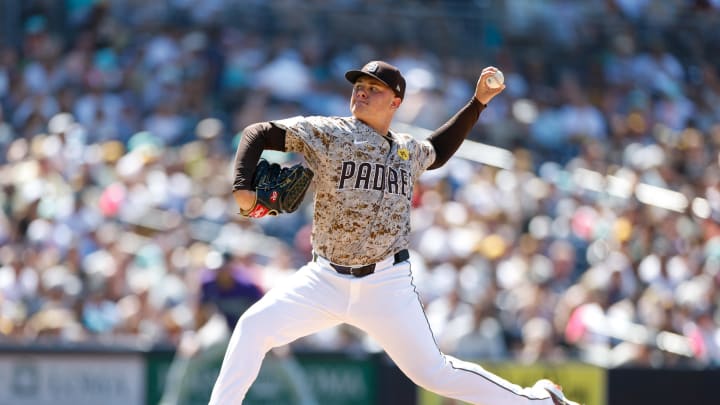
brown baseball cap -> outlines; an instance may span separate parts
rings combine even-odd
[[[363,75],[372,77],[382,82],[392,89],[397,96],[403,99],[405,94],[406,82],[398,68],[384,61],[372,61],[365,64],[360,70],[350,70],[345,73],[345,78],[353,84],[356,80]]]

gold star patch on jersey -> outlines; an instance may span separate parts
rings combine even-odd
[[[404,148],[400,148],[397,152],[398,156],[403,160],[408,160],[409,158],[409,153],[408,149]]]

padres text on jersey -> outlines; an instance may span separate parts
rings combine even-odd
[[[357,189],[381,191],[393,194],[399,194],[405,196],[409,199],[409,189],[410,175],[405,169],[401,168],[397,170],[379,163],[343,161],[338,189],[354,188]]]

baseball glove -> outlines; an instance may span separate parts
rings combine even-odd
[[[252,218],[259,218],[269,215],[277,215],[281,213],[291,213],[297,210],[305,195],[314,175],[313,171],[300,164],[289,167],[282,167],[276,163],[269,163],[266,159],[261,159],[258,164],[254,176],[252,185],[256,192],[256,202],[254,207],[247,212],[240,212],[244,216]]]

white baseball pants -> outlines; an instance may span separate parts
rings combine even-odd
[[[548,393],[543,389],[523,388],[509,382],[485,370],[476,364],[459,360],[440,352],[426,318],[414,284],[408,260],[394,265],[391,257],[377,264],[375,273],[361,278],[337,273],[324,258],[320,257],[301,268],[284,283],[271,290],[241,317],[232,335],[220,372],[213,389],[209,405],[221,405],[240,404],[259,372],[265,354],[274,347],[285,345],[299,338],[342,323],[346,323],[362,329],[380,345],[395,363],[415,384],[443,396],[481,405],[512,405],[516,404],[553,405]]]

